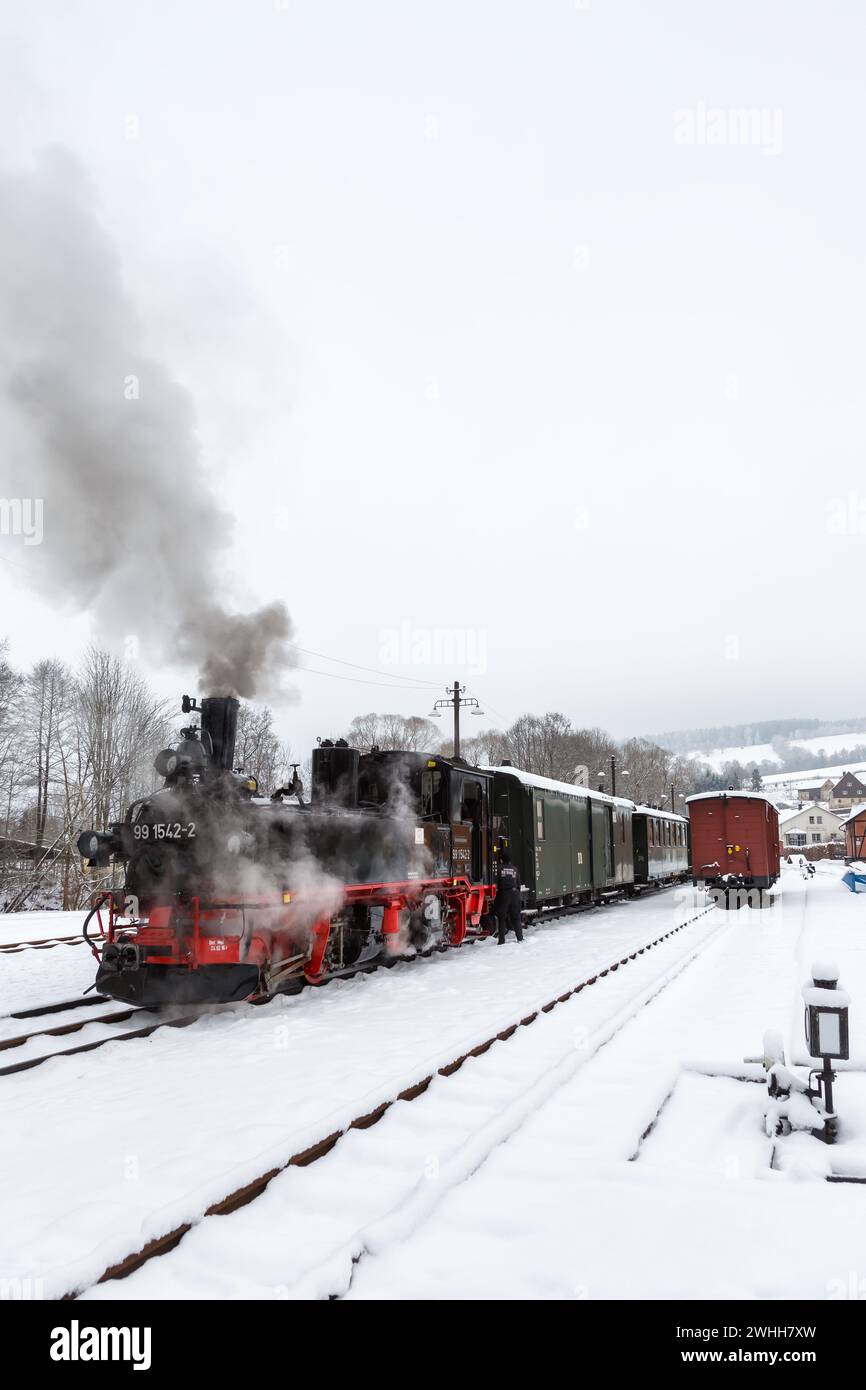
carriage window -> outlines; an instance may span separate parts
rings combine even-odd
[[[544,805],[543,801],[539,799],[536,803],[537,837],[537,841],[543,841],[545,837],[544,830],[545,826],[544,819]]]

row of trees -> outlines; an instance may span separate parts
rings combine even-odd
[[[76,671],[55,659],[40,660],[27,672],[16,671],[9,663],[5,644],[0,642],[0,910],[13,902],[20,892],[30,889],[26,905],[78,907],[86,900],[92,886],[85,881],[75,843],[81,828],[102,828],[121,817],[131,802],[162,785],[152,766],[155,751],[175,741],[175,708],[156,695],[135,668],[96,646],[90,648]],[[269,789],[285,781],[292,752],[278,737],[270,709],[241,703],[235,763]]]

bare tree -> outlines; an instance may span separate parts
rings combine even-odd
[[[71,677],[66,667],[56,659],[43,659],[35,664],[24,680],[24,737],[30,769],[28,781],[31,794],[35,793],[28,820],[32,826],[32,835],[36,846],[42,846],[45,840],[53,783],[58,771],[60,742],[63,722],[68,712],[71,689]]]
[[[348,743],[363,752],[369,752],[374,746],[389,751],[409,751],[421,752],[436,749],[441,737],[438,728],[432,721],[419,716],[405,716],[394,714],[367,713],[353,719],[345,736]]]
[[[122,818],[130,803],[154,790],[160,781],[153,767],[153,755],[170,741],[171,731],[167,702],[155,696],[134,669],[111,654],[91,646],[74,683],[72,716],[67,720],[60,746],[59,809],[66,832],[62,855],[63,905],[73,907],[95,886],[83,869],[74,848],[75,832],[86,824],[100,828]]]
[[[496,729],[488,729],[461,740],[461,754],[466,761],[480,766],[499,766],[504,759],[512,757],[507,733]],[[450,739],[446,746],[442,745],[442,756],[449,756],[452,746]]]
[[[290,746],[281,742],[273,726],[273,714],[269,707],[242,702],[239,709],[235,753],[235,766],[246,774],[255,777],[262,789],[272,790],[285,782],[288,769],[292,761]]]
[[[23,702],[23,678],[9,663],[7,657],[8,643],[5,639],[0,644],[0,786],[3,833],[8,835],[12,821],[13,810],[17,810],[17,799],[23,782],[25,761],[22,748]]]

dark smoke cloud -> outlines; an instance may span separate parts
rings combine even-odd
[[[281,602],[251,612],[235,613],[225,606],[225,553],[232,540],[233,519],[216,499],[202,462],[191,398],[164,366],[147,355],[144,329],[124,289],[119,256],[98,220],[96,194],[84,170],[67,151],[51,150],[32,171],[0,174],[0,298],[5,340],[1,350],[3,496],[43,497],[45,539],[40,547],[21,548],[33,580],[44,592],[93,613],[101,631],[115,638],[131,634],[169,661],[195,662],[205,693],[249,695],[275,691],[291,662],[289,614]]]

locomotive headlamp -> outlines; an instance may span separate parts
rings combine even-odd
[[[282,901],[283,905],[290,905],[292,900],[292,896],[290,892],[284,891],[282,894]]]
[[[838,987],[838,970],[836,966],[818,961],[812,968],[812,979],[803,987],[803,996],[806,1007],[806,1035],[809,1052],[812,1057],[839,1060],[847,1060],[849,1056],[848,1010],[850,1002],[847,992]]]
[[[79,854],[92,864],[102,867],[108,865],[112,853],[119,849],[119,844],[116,836],[109,832],[100,832],[88,830],[80,834],[76,843]]]
[[[427,759],[427,769],[435,769],[437,764],[435,759]]]
[[[179,760],[177,752],[173,749],[164,749],[157,754],[154,760],[154,768],[160,775],[166,778],[173,774],[177,769]]]

